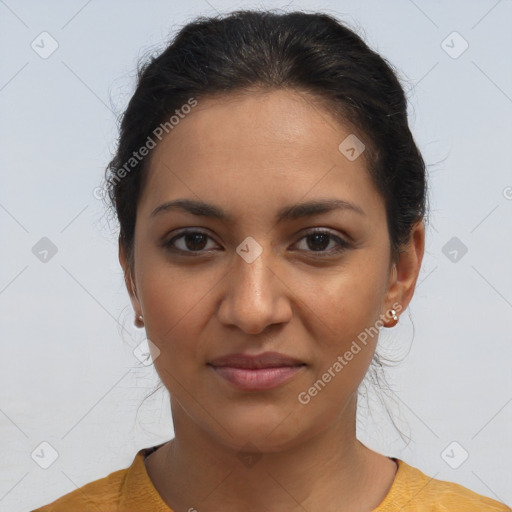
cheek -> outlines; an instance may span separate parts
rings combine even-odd
[[[367,371],[373,357],[378,339],[381,308],[385,293],[386,278],[385,267],[377,262],[376,256],[369,257],[360,253],[358,257],[334,274],[328,276],[319,283],[305,283],[303,299],[307,307],[302,311],[310,310],[309,317],[313,331],[312,336],[319,346],[316,352],[318,356],[315,378],[320,379],[323,373],[330,369],[331,373],[324,378],[332,383],[327,386],[332,389],[351,389],[356,387]],[[321,293],[313,292],[313,288],[321,289]]]
[[[187,375],[193,374],[193,369],[200,363],[201,351],[198,342],[206,316],[204,309],[205,290],[177,277],[176,272],[172,274],[168,271],[147,272],[142,280],[140,288],[140,297],[143,305],[147,336],[158,348],[160,352],[155,362],[155,367],[162,380],[170,390],[177,386],[173,378],[182,383]]]
[[[341,268],[337,274],[326,276],[319,284],[318,280],[304,287],[305,292],[302,297],[303,301],[314,314],[317,324],[323,324],[328,337],[335,344],[357,336],[361,332],[375,324],[379,317],[385,294],[386,277],[383,269],[362,264]]]
[[[215,283],[215,278],[206,272],[199,272],[198,267],[187,269],[181,268],[166,261],[164,257],[158,256],[141,261],[141,266],[144,270],[139,277],[139,291],[145,317],[153,335],[158,342],[165,345],[167,341],[175,337],[185,329],[195,330],[200,322],[198,311],[207,299],[208,293]]]

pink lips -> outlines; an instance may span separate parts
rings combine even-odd
[[[217,358],[208,363],[215,371],[220,376],[238,388],[245,390],[262,390],[271,389],[284,383],[288,380],[305,366],[305,364],[294,358],[275,352],[266,352],[255,356],[251,356],[244,354],[233,354]]]

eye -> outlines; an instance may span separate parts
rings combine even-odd
[[[336,254],[349,248],[350,244],[343,239],[333,234],[329,231],[321,229],[317,229],[307,233],[298,241],[306,240],[307,252],[319,253],[318,256],[331,255]],[[335,243],[335,248],[332,250],[325,250],[333,240]]]
[[[204,250],[207,244],[207,240],[212,238],[207,233],[196,230],[188,230],[182,232],[168,241],[164,242],[163,246],[172,252],[195,253],[208,252]]]
[[[307,252],[316,253],[321,257],[336,254],[350,248],[350,243],[326,230],[322,229],[316,229],[307,233],[301,238],[297,244],[303,240],[306,240],[306,249],[299,249]],[[212,240],[210,236],[205,232],[197,230],[187,230],[180,233],[162,244],[168,251],[175,252],[188,253],[188,255],[200,255],[201,253],[208,252],[208,239]],[[334,249],[326,250],[334,240]]]

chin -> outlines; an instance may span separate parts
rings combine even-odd
[[[254,445],[255,450],[264,453],[281,452],[296,446],[304,442],[313,435],[313,428],[303,424],[294,413],[289,414],[292,408],[273,407],[267,406],[259,408],[255,406],[253,411],[240,411],[225,414],[226,421],[222,423],[223,428],[216,428],[216,437],[222,437],[221,443],[238,452],[249,445]]]

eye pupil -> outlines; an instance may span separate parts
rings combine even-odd
[[[204,234],[198,233],[187,233],[189,234],[185,234],[185,243],[187,247],[187,249],[192,250],[200,250],[204,248],[205,244],[206,243],[201,243],[201,238],[203,242],[206,242],[206,237]],[[196,245],[197,242],[199,246]]]
[[[313,234],[308,237],[309,241],[310,240],[312,239],[316,241],[311,245],[308,241],[308,247],[312,249],[313,250],[324,250],[329,244],[329,235],[323,234]],[[318,245],[316,245],[316,242],[318,242],[322,237],[324,242],[326,241],[327,243],[321,243]]]

